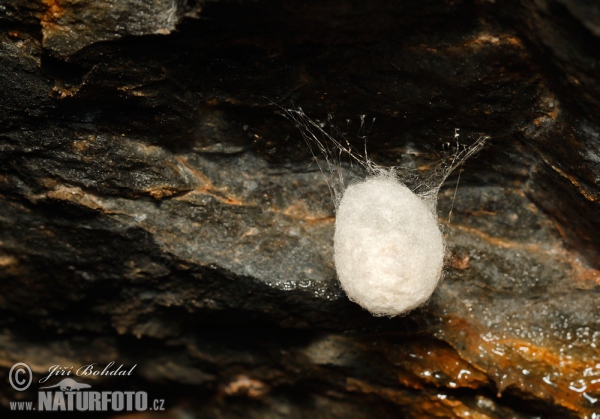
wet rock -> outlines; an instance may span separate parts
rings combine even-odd
[[[136,365],[131,377],[79,377],[97,390],[140,389],[166,401],[167,412],[153,416],[252,417],[595,417],[600,407],[600,191],[600,140],[597,12],[594,6],[576,0],[517,2],[319,2],[210,2],[200,10],[200,2],[6,2],[1,6],[0,69],[0,367],[7,374],[15,362],[27,362],[34,372],[34,386],[24,393],[3,386],[0,401],[7,415],[13,400],[35,400],[38,381],[52,365]],[[298,106],[355,150],[363,150],[366,131],[369,157],[379,164],[400,166],[428,180],[458,127],[463,145],[488,134],[488,145],[453,174],[440,191],[438,211],[449,245],[444,279],[427,305],[401,318],[375,318],[346,299],[335,278],[331,244],[335,213],[328,185],[295,124],[284,117],[282,108]],[[341,162],[346,175],[361,176],[360,168]]]

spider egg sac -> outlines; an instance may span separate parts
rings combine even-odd
[[[428,300],[438,284],[442,273],[444,254],[444,241],[437,222],[437,218],[424,201],[390,174],[382,174],[349,186],[344,193],[339,204],[336,216],[334,240],[334,258],[339,280],[348,297],[375,315],[395,316],[410,311]]]

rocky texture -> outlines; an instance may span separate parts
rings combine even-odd
[[[600,407],[600,108],[598,11],[580,0],[518,2],[299,2],[268,1],[200,4],[160,2],[4,1],[0,18],[0,304],[1,311],[0,366],[6,373],[16,361],[28,362],[39,379],[51,365],[139,364],[132,377],[88,380],[95,389],[136,388],[168,401],[166,415],[210,417],[597,417]],[[439,212],[448,232],[447,275],[428,305],[400,319],[374,318],[348,301],[336,282],[331,253],[334,210],[326,184],[294,124],[284,118],[276,105],[302,107],[308,115],[322,120],[331,112],[350,135],[359,131],[359,114],[377,118],[369,132],[369,154],[378,163],[420,169],[423,177],[457,127],[466,143],[481,134],[492,136],[487,147],[465,165],[455,197],[456,174],[441,191]],[[0,397],[5,410],[10,400],[34,400],[36,386],[21,394],[4,385]],[[348,138],[359,149],[361,138]]]
[[[55,55],[68,59],[71,55],[88,46],[98,42],[114,40],[127,36],[137,36],[155,34],[168,35],[184,17],[198,18],[201,7],[195,0],[154,0],[150,1],[128,0],[114,0],[97,2],[92,0],[21,0],[0,5],[0,11],[4,12],[2,19],[16,25],[41,25],[42,44],[48,54]]]

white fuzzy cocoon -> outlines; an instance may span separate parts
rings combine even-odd
[[[391,175],[380,175],[349,186],[344,193],[338,207],[336,217],[334,241],[335,264],[340,282],[348,297],[375,315],[393,316],[407,312],[426,302],[436,288],[442,273],[444,254],[444,241],[435,216],[424,201]]]

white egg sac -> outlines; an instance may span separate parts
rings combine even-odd
[[[339,280],[348,297],[375,315],[395,316],[409,311],[426,302],[434,291],[442,274],[444,254],[444,241],[438,225],[437,218],[422,199],[391,175],[383,174],[349,186],[344,193],[337,209],[334,240],[334,258]]]

